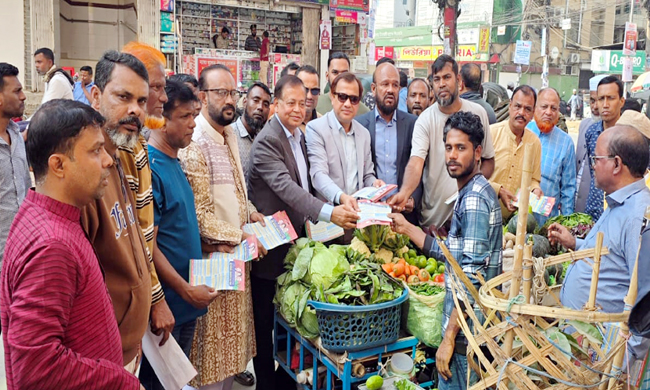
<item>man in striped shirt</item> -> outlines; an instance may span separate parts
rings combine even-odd
[[[163,108],[168,99],[164,89],[166,84],[164,67],[166,59],[160,51],[149,45],[138,42],[132,42],[124,46],[123,52],[131,54],[143,63],[147,69],[149,77],[149,97],[147,101],[146,116],[142,132],[138,137],[138,141],[133,146],[127,145],[120,146],[118,152],[125,175],[136,202],[136,214],[146,242],[148,259],[150,263],[152,291],[151,322],[152,330],[157,334],[164,331],[163,344],[167,340],[174,327],[175,322],[174,317],[165,299],[164,293],[155,268],[153,256],[165,256],[159,251],[154,251],[154,216],[152,182],[152,175],[148,157],[147,144],[148,132],[156,131],[164,126]]]
[[[8,389],[142,389],[137,378],[124,369],[120,336],[111,301],[97,257],[80,224],[80,209],[103,196],[108,184],[109,168],[113,161],[104,148],[103,117],[90,107],[80,102],[58,99],[44,103],[31,120],[30,141],[27,145],[28,156],[36,179],[36,189],[29,191],[12,225],[7,243],[1,278],[0,306]]]

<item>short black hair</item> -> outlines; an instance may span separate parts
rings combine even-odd
[[[469,136],[469,139],[475,149],[483,142],[485,135],[482,123],[480,117],[470,112],[462,111],[458,111],[450,116],[445,123],[443,135],[443,142],[446,142],[448,132],[454,129],[461,131]]]
[[[34,53],[34,57],[39,54],[41,54],[46,58],[54,62],[55,60],[54,54],[52,50],[46,47],[45,47],[37,49]]]
[[[433,74],[429,74],[427,77],[427,81],[430,83],[433,83]]]
[[[274,97],[277,99],[282,99],[282,93],[285,88],[290,87],[301,86],[304,88],[303,82],[297,77],[293,75],[287,75],[280,78],[280,80],[276,83],[274,91]]]
[[[13,77],[18,76],[19,72],[18,68],[13,65],[10,64],[5,62],[0,62],[0,91],[2,91],[4,87],[4,77]]]
[[[458,64],[453,57],[446,54],[441,54],[443,55],[438,56],[432,65],[432,74],[434,75],[441,71],[448,63],[452,65],[452,70],[455,75],[457,75],[459,70],[458,69]]]
[[[300,68],[300,67],[296,62],[292,62],[290,63],[282,69],[280,76],[281,77],[287,76],[289,71],[293,71],[292,70],[297,72]]]
[[[224,26],[221,31],[221,33],[225,32],[229,34],[230,34],[230,29],[226,26]]]
[[[630,172],[634,177],[639,178],[643,177],[647,169],[650,158],[650,151],[647,139],[636,128],[627,125],[631,131],[625,129],[614,134],[610,137],[608,147],[608,154],[611,156],[618,156],[626,167],[627,166]]]
[[[82,71],[86,71],[88,74],[92,76],[93,72],[93,68],[91,66],[85,65],[80,68],[80,72]]]
[[[252,24],[250,27],[251,31],[253,29],[257,29],[257,25],[256,24]]]
[[[262,33],[263,37],[269,37],[269,35],[268,31],[265,31]]]
[[[271,92],[268,86],[265,84],[259,81],[256,81],[248,88],[246,96],[247,95],[248,97],[252,90],[253,90],[256,88],[261,88],[264,92],[270,96],[271,96]]]
[[[30,121],[28,136],[26,144],[26,152],[29,164],[33,170],[36,181],[40,182],[47,175],[49,158],[52,154],[63,153],[71,157],[76,140],[84,128],[90,126],[102,127],[106,119],[89,105],[77,101],[66,99],[55,99],[42,104]]]
[[[222,64],[212,64],[202,70],[199,76],[198,84],[199,90],[203,91],[208,88],[207,87],[207,82],[206,78],[208,73],[215,70],[222,70],[227,71],[230,75],[231,73],[230,69],[226,66]]]
[[[116,65],[122,65],[127,67],[133,71],[145,81],[149,83],[148,73],[146,67],[141,61],[131,54],[120,52],[113,50],[109,50],[103,54],[96,66],[95,85],[97,85],[98,89],[103,92],[106,86],[111,80],[112,73]]]
[[[400,78],[400,88],[403,88],[408,86],[408,77],[405,72],[401,71],[399,72]]]
[[[527,85],[519,85],[518,87],[513,90],[511,101],[518,92],[522,92],[525,96],[530,96],[532,95],[534,99],[534,105],[536,105],[537,98],[537,94],[533,88]]]
[[[597,88],[603,85],[614,83],[617,85],[619,94],[619,98],[623,98],[623,92],[624,86],[621,80],[614,76],[605,76],[598,84]]]
[[[341,52],[334,52],[329,56],[327,64],[328,68],[329,69],[331,61],[337,59],[344,59],[347,61],[349,66],[350,66],[350,62],[349,58],[345,53]]]
[[[427,88],[428,91],[430,91],[430,87],[431,88],[429,84],[426,79],[420,78],[414,78],[409,84],[409,88],[410,90],[410,86],[414,85],[415,82],[421,82],[425,84]]]
[[[168,79],[173,81],[177,81],[190,84],[196,88],[198,88],[198,80],[192,75],[191,74],[179,73],[180,74],[175,74],[170,76]]]
[[[309,65],[303,65],[296,71],[295,75],[297,76],[302,72],[310,74],[314,74],[318,76],[318,71],[313,66]]]
[[[190,102],[198,102],[199,100],[190,88],[184,82],[170,79],[166,83],[165,90],[168,100],[164,105],[163,116],[168,119],[171,118],[174,111],[179,105]]]
[[[331,87],[331,92],[336,93],[336,88],[341,81],[344,81],[350,83],[357,83],[359,91],[360,96],[358,97],[363,97],[364,91],[362,83],[360,79],[350,72],[343,72],[336,77],[333,81]]]
[[[473,63],[466,63],[461,67],[460,72],[461,78],[466,89],[473,91],[478,92],[481,85],[481,71],[479,66]]]
[[[629,110],[640,112],[642,111],[642,106],[640,102],[636,99],[632,98],[628,98],[630,99],[626,99],[621,109],[621,114],[626,111]]]
[[[376,67],[384,63],[389,63],[393,65],[395,65],[395,62],[392,58],[388,57],[383,57],[376,62]]]

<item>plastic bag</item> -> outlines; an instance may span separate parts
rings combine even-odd
[[[402,320],[402,326],[411,334],[417,338],[426,345],[433,348],[437,348],[440,344],[442,340],[442,333],[443,311],[445,291],[431,296],[420,295],[415,293],[409,288],[409,299],[403,307]]]

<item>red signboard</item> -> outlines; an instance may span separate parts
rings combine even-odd
[[[358,20],[358,16],[357,12],[353,11],[339,10],[337,8],[336,13],[336,19],[338,22],[345,23],[357,24]]]
[[[204,57],[197,57],[197,79],[202,70],[207,67],[214,64],[223,64],[229,68],[235,80],[239,80],[238,73],[238,60],[234,59],[212,58]]]
[[[358,11],[369,12],[369,0],[330,0],[330,7],[334,9],[345,9]]]
[[[375,50],[375,60],[377,61],[383,57],[394,58],[394,48],[392,47],[376,47]]]

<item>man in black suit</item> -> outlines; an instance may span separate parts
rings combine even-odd
[[[256,137],[252,147],[247,174],[247,183],[250,199],[261,213],[269,215],[282,210],[286,211],[298,235],[304,235],[306,220],[332,222],[346,229],[355,228],[358,217],[356,212],[342,205],[335,207],[318,199],[311,194],[312,189],[309,177],[309,167],[304,137],[299,127],[303,122],[305,115],[306,91],[303,83],[297,76],[284,76],[277,82],[274,93],[276,106],[275,114]],[[283,273],[283,260],[290,246],[287,244],[269,251],[263,259],[253,265],[251,279],[257,350],[257,355],[253,361],[258,384],[262,384],[265,390],[283,390],[295,388],[295,383],[280,367],[276,373],[273,358],[272,332],[273,328],[273,299],[275,292],[276,278]]]
[[[417,116],[408,113],[397,109],[399,100],[400,76],[398,69],[392,63],[383,63],[376,68],[373,77],[371,88],[375,96],[376,105],[375,110],[357,117],[356,120],[369,130],[371,137],[371,148],[376,177],[388,184],[402,185],[405,170],[410,156],[412,135]],[[414,205],[419,205],[423,187],[419,186],[408,201],[404,214],[409,222],[418,225],[417,211]]]

